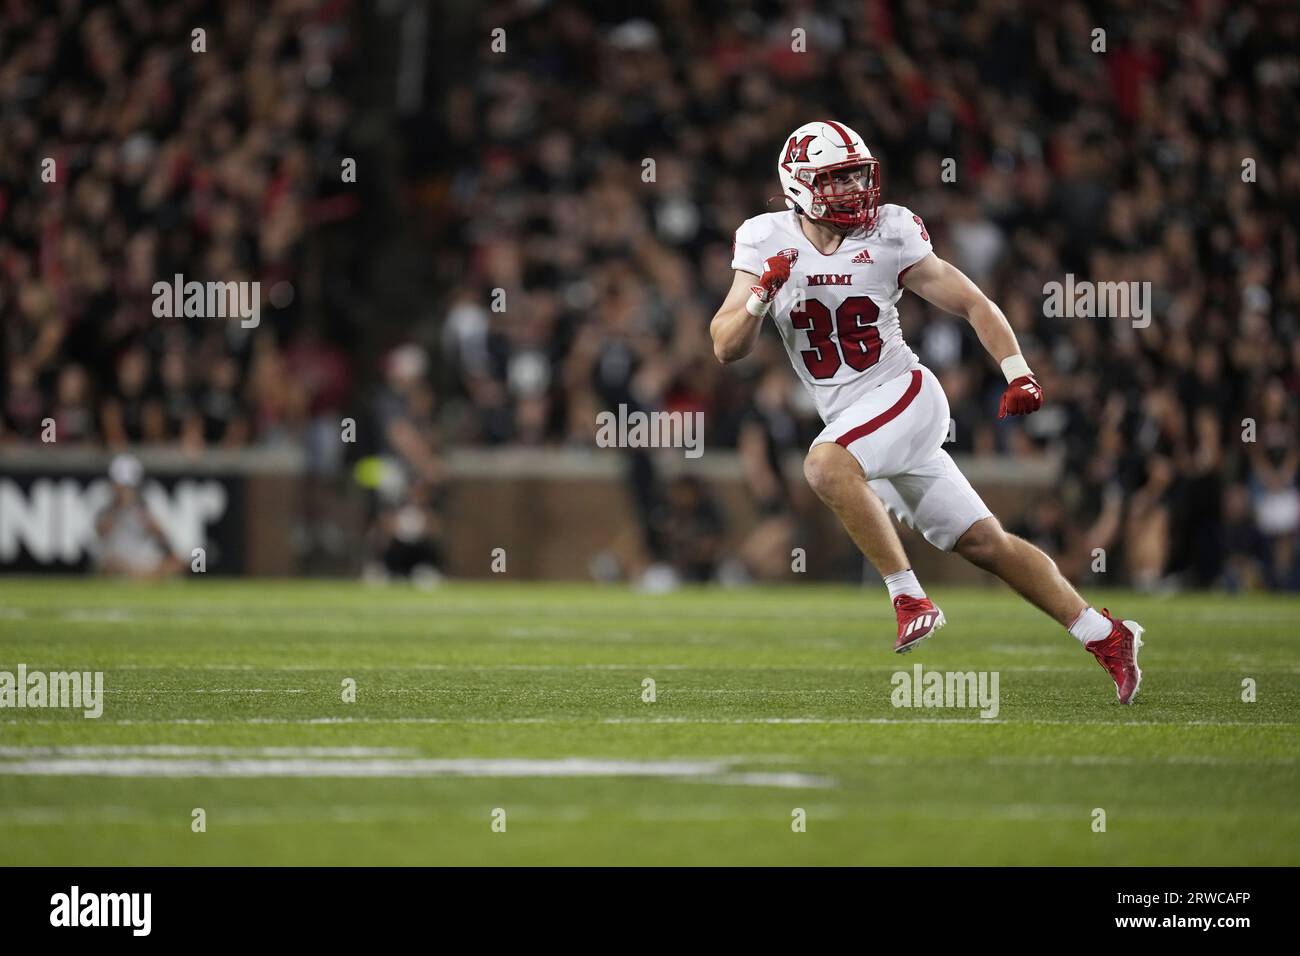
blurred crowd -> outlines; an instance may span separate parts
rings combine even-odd
[[[311,242],[356,211],[338,175],[351,107],[330,83],[349,45],[338,4],[283,2],[272,5],[139,2],[7,2],[0,13],[0,392],[0,444],[54,440],[61,446],[163,443],[191,450],[299,440],[312,418],[343,407],[352,373],[340,350],[321,334],[321,316],[302,306],[321,295],[322,276],[330,267]],[[261,283],[262,316],[256,329],[225,320],[155,318],[153,286],[178,274],[187,280]]]
[[[751,359],[723,370],[713,358],[706,327],[731,282],[731,239],[742,220],[780,207],[774,165],[787,133],[812,118],[838,118],[859,130],[882,163],[884,198],[922,215],[936,247],[1002,305],[1047,393],[1048,407],[1026,420],[996,420],[1000,375],[969,329],[906,295],[901,304],[906,339],[943,381],[955,418],[953,452],[976,456],[1057,456],[1063,478],[1049,499],[1003,521],[1056,553],[1076,581],[1097,573],[1144,588],[1194,586],[1300,588],[1300,158],[1295,135],[1300,83],[1300,8],[1288,3],[885,2],[655,2],[635,11],[618,3],[485,2],[455,64],[438,64],[429,108],[397,146],[406,153],[411,214],[426,241],[437,333],[367,369],[325,315],[330,277],[366,251],[345,236],[357,201],[337,175],[357,113],[337,75],[354,59],[345,2],[14,3],[4,5],[0,62],[0,445],[38,441],[49,417],[62,443],[207,447],[306,442],[315,472],[337,470],[339,414],[360,409],[374,453],[398,462],[398,471],[366,475],[376,494],[369,554],[387,572],[437,574],[445,444],[591,446],[597,411],[618,406],[705,413],[708,446],[737,448],[761,522],[732,557],[755,577],[788,572],[792,493],[780,466],[821,428],[770,329]],[[629,483],[643,531],[639,563],[698,581],[730,574],[720,541],[728,518],[701,481],[661,481],[648,458],[628,456]],[[174,275],[262,282],[262,326],[152,318],[152,283]],[[1044,284],[1076,280],[1151,282],[1152,321],[1045,316]],[[189,55],[195,22],[211,24],[207,53]],[[55,180],[41,179],[43,159],[54,159]]]
[[[1047,392],[1048,408],[1025,421],[996,421],[1000,376],[969,330],[907,295],[902,305],[906,338],[942,379],[954,412],[956,453],[1061,456],[1064,477],[1049,501],[1005,522],[1054,550],[1075,579],[1100,571],[1143,588],[1195,585],[1300,587],[1297,409],[1300,403],[1300,162],[1295,136],[1300,82],[1300,9],[1291,4],[921,2],[702,4],[673,0],[634,20],[580,4],[490,4],[481,15],[482,34],[505,27],[508,53],[480,45],[479,63],[448,90],[442,120],[452,213],[439,254],[454,290],[442,330],[451,428],[459,442],[588,443],[596,410],[616,405],[706,412],[710,447],[740,445],[763,514],[780,513],[786,492],[773,463],[820,429],[772,337],[742,367],[718,368],[706,327],[729,285],[732,232],[747,217],[780,208],[774,165],[787,132],[812,118],[839,118],[861,132],[883,165],[884,197],[923,216],[939,254],[958,265],[1004,308]],[[1069,274],[1080,280],[1151,282],[1154,302],[1147,329],[1120,318],[1047,318],[1043,286]],[[663,552],[648,516],[647,549]]]

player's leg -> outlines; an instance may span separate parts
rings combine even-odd
[[[995,574],[1030,602],[1059,622],[1092,653],[1115,680],[1120,701],[1127,704],[1136,693],[1142,676],[1136,660],[1142,628],[1133,621],[1114,621],[1104,609],[1100,613],[1090,606],[1066,580],[1050,557],[1028,542],[1004,530],[947,454],[941,450],[923,467],[910,474],[892,479],[891,483],[898,492],[911,521],[933,546],[956,551],[973,564]]]
[[[829,442],[815,445],[805,458],[804,473],[808,484],[818,496],[836,515],[854,542],[874,568],[884,577],[910,568],[904,549],[885,507],[869,486],[861,465],[853,455],[839,444]]]
[[[1121,703],[1130,703],[1140,687],[1141,671],[1136,662],[1143,628],[1134,621],[1116,621],[1105,608],[1100,613],[1086,602],[1060,572],[1054,561],[1031,543],[1006,532],[996,518],[990,517],[976,522],[957,540],[955,550],[972,563],[995,574],[1030,602],[1060,623],[1094,655],[1115,681]]]
[[[1005,531],[995,517],[990,516],[976,521],[957,540],[954,549],[969,562],[998,576],[1024,598],[1068,629],[1088,605],[1064,577],[1050,557],[1029,542]]]
[[[838,444],[832,442],[814,445],[805,460],[805,476],[809,484],[822,500],[836,515],[862,553],[882,577],[895,610],[898,626],[895,650],[901,653],[909,651],[945,623],[944,613],[930,601],[913,572],[886,505],[897,511],[897,504],[887,480],[868,481],[859,459]]]
[[[914,462],[927,460],[941,444],[948,425],[948,404],[940,386],[928,370],[917,367],[878,386],[835,419],[815,441],[804,466],[807,479],[825,503],[835,512],[858,546],[884,579],[898,620],[897,653],[909,651],[945,623],[944,614],[927,597],[910,566],[888,512],[906,513],[889,483],[889,477],[909,469]]]

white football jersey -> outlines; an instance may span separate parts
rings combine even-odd
[[[921,219],[905,207],[885,203],[871,232],[861,229],[847,235],[832,255],[822,255],[804,235],[794,210],[765,214],[746,220],[736,232],[732,267],[761,276],[767,259],[787,249],[797,250],[799,256],[792,266],[790,279],[777,295],[769,312],[781,335],[795,371],[811,395],[821,418],[828,424],[871,389],[919,364],[916,356],[902,338],[896,305],[902,293],[902,274],[932,251],[930,237]]]

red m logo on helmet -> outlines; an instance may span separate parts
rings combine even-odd
[[[816,134],[809,134],[801,138],[792,137],[788,142],[785,156],[781,165],[788,170],[792,163],[808,163],[808,148]]]

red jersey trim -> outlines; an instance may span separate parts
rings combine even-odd
[[[922,373],[918,368],[911,371],[911,380],[906,390],[897,402],[885,411],[871,419],[849,430],[835,440],[837,444],[846,447],[853,442],[872,433],[894,419],[906,409],[919,393],[922,382]]]

